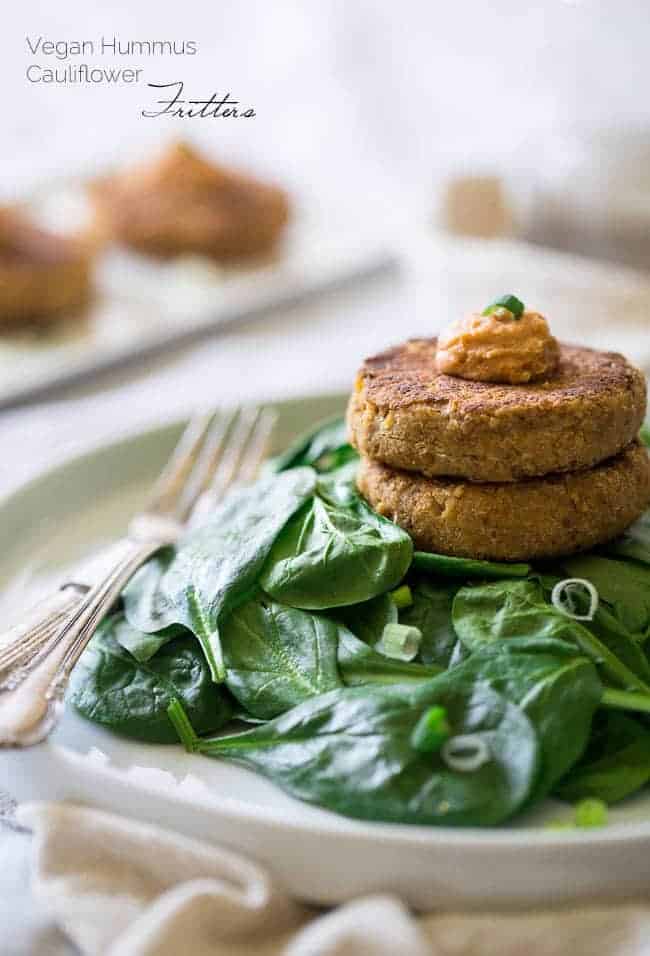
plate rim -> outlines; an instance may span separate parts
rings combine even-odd
[[[323,820],[293,820],[282,811],[264,807],[253,808],[243,801],[236,807],[222,807],[219,812],[241,822],[264,823],[297,832],[308,830],[321,837],[343,836],[363,842],[376,841],[423,847],[428,843],[433,847],[447,844],[454,848],[499,850],[504,852],[521,850],[524,846],[552,850],[574,846],[604,849],[614,843],[624,846],[650,840],[650,821],[615,822],[598,829],[560,829],[523,826],[511,829],[507,825],[489,828],[429,826],[368,821],[346,816],[303,801],[323,814]],[[179,431],[188,418],[182,416],[147,425],[138,425],[112,436],[101,438],[39,469],[37,473],[0,495],[0,527],[2,514],[55,478],[61,478],[66,472],[82,469],[86,462],[103,455],[112,456],[126,452],[144,438],[154,440],[175,429]],[[173,790],[150,781],[135,782],[129,778],[129,772],[114,765],[109,757],[106,765],[87,765],[84,769],[100,777],[105,774],[136,792],[149,791],[186,808],[199,804],[205,811],[216,812],[212,803],[186,793],[178,786]],[[76,762],[87,754],[59,742],[55,738],[28,750],[3,751],[3,755],[17,755],[19,760],[29,754],[36,758],[49,750],[53,756],[57,749]],[[347,394],[336,391],[258,402],[269,407],[297,407],[307,401],[344,401]],[[147,747],[146,743],[129,740],[130,745]]]

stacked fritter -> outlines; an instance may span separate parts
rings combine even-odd
[[[418,549],[458,556],[498,560],[521,560],[563,555],[591,548],[621,533],[650,505],[650,459],[637,437],[646,412],[645,377],[621,355],[561,344],[557,369],[544,381],[513,385],[465,379],[440,373],[436,365],[436,338],[412,340],[364,362],[348,407],[349,437],[362,456],[358,482],[361,493],[378,512],[391,518],[410,533]]]

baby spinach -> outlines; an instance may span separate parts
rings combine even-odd
[[[415,551],[413,558],[413,568],[425,572],[435,573],[445,576],[465,578],[476,577],[487,579],[526,577],[531,571],[530,565],[522,563],[504,563],[465,558],[453,557],[446,555]]]
[[[362,603],[336,609],[335,615],[356,637],[372,647],[380,640],[386,625],[398,622],[398,610],[389,593],[384,593]]]
[[[180,543],[175,553],[169,550],[162,552],[140,570],[123,594],[127,619],[135,627],[147,633],[157,633],[174,624],[182,624],[194,633],[200,642],[215,682],[224,679],[224,669],[219,633],[220,617],[251,595],[274,540],[287,521],[314,492],[317,477],[312,469],[300,468],[278,475],[270,476],[230,494],[202,526],[188,533]]]
[[[317,491],[323,500],[334,506],[347,506],[355,503],[359,498],[359,493],[356,484],[356,478],[358,470],[358,460],[353,460],[336,468],[325,474],[318,474]]]
[[[284,712],[307,698],[342,686],[337,663],[339,627],[333,620],[278,604],[261,595],[238,608],[225,618],[221,627],[221,637],[226,669],[226,684],[239,703],[254,717],[268,719]]]
[[[422,635],[419,657],[424,664],[436,664],[445,667],[449,666],[457,639],[452,623],[451,614],[453,600],[458,587],[447,583],[435,583],[420,579],[411,584],[412,604],[399,612],[399,623],[418,628]]]
[[[564,560],[562,564],[570,576],[584,578],[590,581],[599,593],[600,598],[610,606],[614,615],[629,632],[647,635],[650,631],[650,569],[632,561],[615,560],[594,555],[583,555]]]
[[[618,538],[601,548],[602,553],[615,557],[619,557],[636,560],[646,565],[650,565],[650,510],[648,510]]]
[[[152,657],[167,643],[177,637],[191,633],[181,625],[171,625],[156,633],[145,633],[132,625],[123,617],[118,626],[114,626],[114,635],[119,644],[133,656],[138,662],[145,663]]]
[[[203,733],[216,731],[230,719],[232,709],[228,697],[213,682],[203,654],[195,638],[189,635],[173,639],[148,662],[138,662],[120,643],[121,632],[129,626],[120,614],[105,621],[92,639],[74,671],[68,699],[84,717],[101,724],[122,735],[153,743],[174,743],[177,737],[167,715],[167,709],[173,698],[181,701],[196,730]]]
[[[589,739],[592,719],[602,695],[602,685],[593,662],[578,656],[574,645],[549,638],[537,640],[521,638],[507,641],[488,643],[473,652],[470,657],[446,674],[455,679],[486,681],[500,693],[523,709],[537,730],[541,752],[540,773],[530,798],[538,799],[547,794],[557,782],[582,755]]]
[[[303,466],[310,466],[322,473],[338,467],[351,460],[358,460],[357,452],[348,442],[346,424],[344,418],[339,416],[321,423],[294,441],[285,452],[267,462],[267,469],[276,472]]]
[[[337,610],[336,617],[343,622],[352,634],[339,641],[339,662],[342,667],[342,658],[347,662],[348,671],[344,675],[347,683],[364,683],[368,680],[351,680],[349,670],[354,661],[355,670],[374,675],[371,680],[383,683],[393,682],[416,681],[438,674],[448,662],[441,660],[443,654],[435,655],[432,650],[436,641],[442,642],[442,613],[434,619],[434,612],[426,616],[422,613],[411,620],[405,616],[421,607],[422,599],[415,586],[412,590],[413,604],[399,613],[390,593],[386,593],[361,604]],[[397,661],[375,651],[374,647],[381,640],[385,625],[398,623],[398,614],[401,623],[417,627],[422,634],[419,657],[421,663]],[[456,640],[449,616],[446,623],[453,644]],[[357,639],[353,645],[350,639],[354,635]]]
[[[319,610],[361,603],[398,585],[410,565],[413,547],[410,537],[396,525],[372,511],[362,499],[355,495],[344,506],[317,493],[288,521],[276,539],[260,576],[260,586],[278,601],[298,608]]]
[[[346,684],[355,685],[424,682],[439,673],[441,669],[390,660],[359,639],[334,619],[281,605],[261,594],[229,614],[221,624],[221,637],[226,669],[226,685],[247,713],[255,718],[266,720],[281,714],[302,701]]]
[[[641,642],[642,635],[632,635],[614,615],[612,610],[603,600],[599,600],[599,604],[591,620],[582,621],[583,626],[598,638],[625,666],[646,683],[650,683],[650,667]],[[589,608],[591,597],[586,591],[582,593],[578,591],[571,596],[579,613],[586,613]],[[554,586],[562,578],[549,576],[542,579],[544,589],[549,597]]]
[[[639,635],[634,635],[628,632],[621,622],[616,618],[606,604],[601,603],[596,612],[592,621],[584,622],[585,626],[593,633],[632,671],[646,683],[650,685],[650,665],[644,651]]]
[[[485,561],[416,552],[407,533],[369,508],[356,489],[357,457],[340,418],[322,424],[268,464],[264,480],[230,495],[203,526],[187,534],[176,548],[162,549],[138,574],[124,594],[125,615],[115,614],[96,634],[74,673],[69,699],[83,715],[127,736],[155,742],[173,742],[176,728],[191,749],[240,762],[264,774],[293,795],[335,811],[364,819],[416,824],[496,825],[550,792],[573,801],[587,797],[614,803],[650,782],[650,694],[650,510],[620,537],[594,553],[543,565],[543,574],[526,564]],[[588,578],[599,592],[600,604],[592,620],[578,622],[549,603],[558,575]],[[445,747],[415,747],[413,732],[424,714],[441,713],[451,742],[468,734],[481,759],[468,770]],[[422,633],[417,663],[391,659],[375,650],[387,625],[399,623]],[[250,723],[251,729],[226,737],[212,736],[232,718]],[[408,606],[398,609],[389,591],[408,583]]]
[[[588,797],[595,797],[609,804],[617,802],[637,791],[650,781],[650,732],[637,721],[623,714],[608,712],[602,714],[600,726],[596,727],[592,741],[582,760],[573,767],[560,783],[555,792],[561,798],[573,802]]]
[[[401,661],[389,658],[375,650],[344,627],[340,627],[338,638],[338,659],[339,669],[344,682],[348,686],[360,686],[369,684],[420,683],[429,680],[441,672],[441,668],[435,665]]]
[[[454,599],[452,617],[455,630],[459,638],[468,650],[473,651],[490,641],[521,639],[527,640],[553,638],[571,643],[602,668],[603,673],[620,686],[649,693],[650,686],[621,661],[599,638],[579,622],[559,611],[545,601],[541,583],[535,580],[498,582],[461,588]]]
[[[512,816],[527,799],[537,777],[539,753],[536,731],[525,713],[486,684],[454,682],[443,675],[417,687],[347,688],[312,698],[270,722],[234,736],[195,740],[194,748],[207,755],[235,760],[266,775],[290,794],[311,803],[361,819],[414,824],[467,825],[494,825]],[[471,773],[449,769],[440,753],[422,754],[411,745],[412,731],[424,712],[433,705],[444,707],[453,735],[470,735],[484,746],[488,759]]]

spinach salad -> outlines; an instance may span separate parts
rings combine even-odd
[[[568,801],[619,801],[650,783],[650,511],[618,539],[590,553],[535,566],[489,562],[416,552],[408,533],[372,510],[355,490],[356,454],[347,441],[343,421],[329,421],[270,461],[258,482],[232,492],[198,529],[189,531],[176,547],[162,550],[132,579],[113,615],[102,624],[74,672],[69,699],[82,715],[130,738],[155,743],[183,742],[190,751],[237,762],[262,773],[294,797],[346,815],[372,821],[459,826],[500,824],[551,794]]]

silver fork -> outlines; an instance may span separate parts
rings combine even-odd
[[[110,569],[90,588],[68,585],[34,609],[27,626],[20,627],[0,647],[0,746],[31,746],[46,738],[58,721],[71,672],[95,631],[135,572],[160,548],[174,543],[187,525],[197,520],[215,504],[235,482],[244,483],[254,478],[264,456],[275,421],[274,412],[256,409],[236,410],[227,416],[202,415],[190,422],[154,487],[145,509],[132,518],[125,538],[110,547]]]

